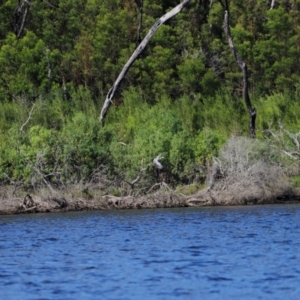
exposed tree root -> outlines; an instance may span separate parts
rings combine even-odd
[[[100,210],[129,209],[173,208],[176,207],[194,207],[213,206],[248,205],[282,203],[291,203],[300,202],[300,190],[295,190],[284,193],[278,194],[271,193],[270,191],[258,190],[252,192],[243,190],[242,186],[233,186],[223,191],[213,191],[206,188],[192,195],[188,196],[181,194],[177,194],[173,191],[167,192],[158,192],[140,197],[129,196],[123,197],[118,197],[110,195],[106,195],[98,198],[91,199],[75,198],[56,197],[47,196],[43,198],[35,195],[31,195],[27,194],[24,199],[18,198],[0,199],[0,214],[17,214],[57,212]]]

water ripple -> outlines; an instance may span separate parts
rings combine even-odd
[[[300,292],[299,280],[300,274],[300,205],[276,205],[270,206],[236,207],[218,207],[194,209],[178,209],[96,212],[88,212],[15,216],[0,216],[0,286],[3,299],[94,299],[100,297],[106,299],[287,299],[298,299]]]

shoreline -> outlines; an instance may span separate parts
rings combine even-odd
[[[266,204],[285,204],[300,203],[300,189],[294,189],[288,193],[275,195],[263,195],[259,192],[245,195],[240,193],[232,193],[228,191],[215,191],[204,189],[190,195],[179,194],[173,191],[166,192],[159,191],[155,193],[139,197],[129,196],[118,197],[111,195],[100,195],[85,199],[81,197],[65,196],[57,192],[48,196],[46,192],[44,197],[40,196],[43,193],[35,194],[28,194],[24,197],[9,197],[0,199],[0,215],[8,215],[38,213],[65,212],[80,211],[111,210],[167,208],[192,207],[217,206],[263,205]]]

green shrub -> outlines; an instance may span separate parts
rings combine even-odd
[[[108,128],[102,126],[102,125],[97,119],[88,117],[82,113],[77,113],[73,118],[66,126],[63,131],[64,142],[63,149],[64,175],[68,182],[76,182],[88,180],[95,171],[105,167],[112,167],[110,162],[109,147],[112,138],[112,134]]]
[[[195,161],[200,164],[204,164],[210,163],[213,157],[218,155],[218,152],[221,146],[225,143],[226,139],[225,137],[221,135],[215,130],[213,130],[208,128],[204,128],[204,130],[199,133],[196,137],[195,140],[194,149]]]

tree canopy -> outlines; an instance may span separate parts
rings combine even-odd
[[[175,180],[187,181],[194,176],[195,164],[207,164],[230,135],[244,135],[248,133],[247,108],[243,100],[243,74],[230,49],[224,28],[224,0],[190,0],[181,12],[161,25],[144,50],[137,58],[125,76],[113,99],[113,113],[109,114],[104,126],[100,124],[97,118],[106,96],[124,66],[140,42],[159,18],[183,2],[178,0],[54,0],[40,1],[8,0],[0,4],[0,128],[2,142],[0,149],[0,179],[16,181],[32,174],[47,174],[57,184],[65,179],[76,181],[92,176],[95,167],[100,168],[106,162],[110,174],[125,174],[130,177],[145,164],[160,154],[165,158],[164,163]],[[249,91],[253,106],[258,110],[257,135],[262,138],[262,131],[283,122],[287,129],[298,130],[300,123],[298,116],[300,105],[298,100],[300,76],[298,65],[300,50],[300,0],[232,0],[228,2],[230,14],[229,25],[233,43],[242,60],[247,64]],[[80,171],[75,168],[83,165]]]
[[[48,93],[64,85],[77,88],[81,85],[90,90],[94,98],[101,102],[100,97],[110,88],[122,67],[135,48],[139,32],[139,7],[135,0],[51,1],[17,1],[9,0],[0,6],[0,58],[1,102],[25,92],[30,98],[42,93]],[[241,87],[241,73],[229,50],[223,28],[223,9],[220,1],[191,0],[184,12],[167,22],[155,35],[144,53],[126,76],[121,92],[131,86],[140,87],[147,96],[149,104],[163,91],[174,99],[186,94],[194,98],[196,94],[211,95],[224,86],[230,88],[234,94],[239,95]],[[299,1],[275,1],[275,5],[271,9],[271,1],[258,0],[254,1],[230,1],[230,25],[234,42],[238,51],[249,66],[251,90],[254,95],[264,95],[296,88],[299,80],[299,71],[297,67],[299,47]],[[143,38],[156,20],[177,5],[180,1],[152,1],[144,0],[142,10],[143,16],[140,34]],[[25,6],[29,7],[25,17]],[[23,17],[26,18],[22,27]]]

